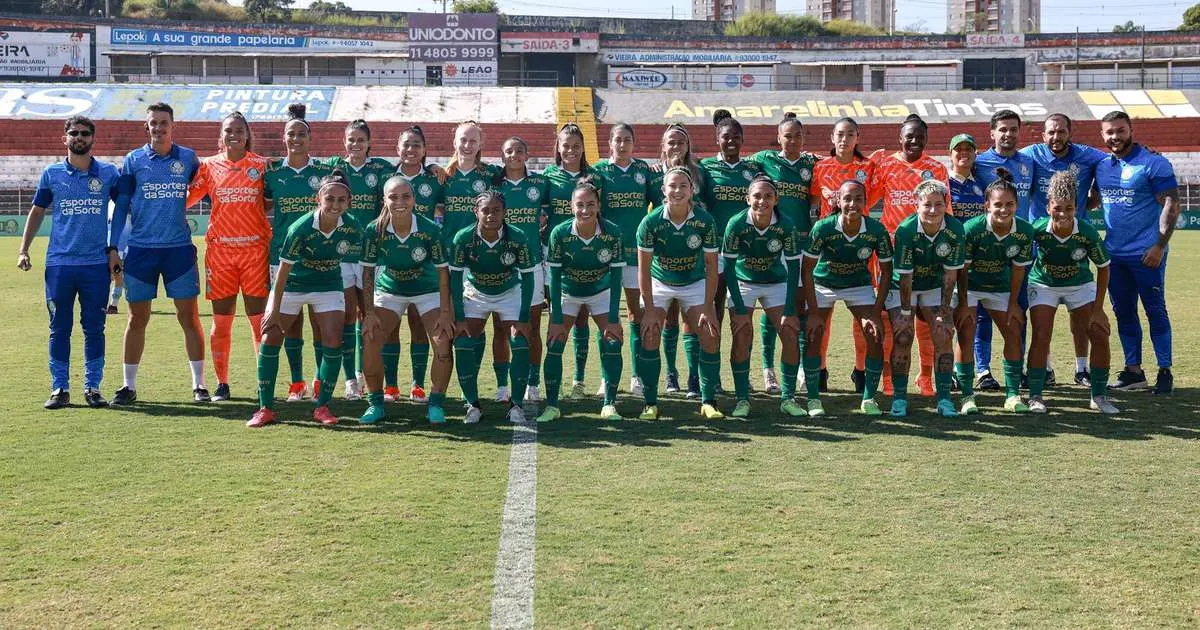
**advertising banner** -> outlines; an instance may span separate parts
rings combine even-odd
[[[501,51],[508,53],[596,53],[599,49],[599,33],[544,32],[505,32],[501,34]]]
[[[739,64],[756,65],[782,63],[778,53],[746,53],[723,51],[612,51],[603,53],[602,58],[603,62],[610,65],[663,64],[716,64],[735,65]]]
[[[414,60],[433,62],[460,61],[496,61],[498,49],[498,14],[440,14],[412,13],[408,15],[410,57]]]
[[[313,86],[269,87],[177,86],[125,85],[83,86],[44,84],[10,83],[0,85],[0,118],[63,118],[79,114],[98,120],[139,120],[143,118],[146,104],[161,101],[171,104],[177,120],[219,120],[232,111],[240,111],[251,121],[285,120],[287,104],[302,101],[308,108],[307,119],[317,121],[326,120],[336,91],[333,87]]]
[[[125,28],[111,28],[110,43],[116,49],[141,47],[210,49],[233,48],[278,49],[288,50],[305,49],[324,51],[403,51],[408,47],[402,42],[396,41],[316,37],[266,32],[223,32]]]
[[[40,31],[16,29],[0,30],[0,78],[89,78],[94,76],[94,30],[82,31]]]
[[[775,81],[774,66],[746,67],[713,66],[633,67],[609,66],[609,89],[637,90],[740,91],[768,91],[773,88]]]

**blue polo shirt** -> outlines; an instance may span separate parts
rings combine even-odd
[[[1128,156],[1122,159],[1110,154],[1096,165],[1096,182],[1101,195],[1106,230],[1105,243],[1111,257],[1140,257],[1159,240],[1159,223],[1162,207],[1157,198],[1159,194],[1178,187],[1172,166],[1166,158],[1135,143]]]
[[[1013,183],[1018,192],[1018,203],[1017,216],[1030,221],[1031,201],[1033,186],[1037,173],[1037,164],[1031,157],[1018,152],[1007,158],[1001,155],[992,148],[977,155],[975,167],[976,176],[985,189],[996,179],[995,170],[1000,167],[1007,169],[1012,175]]]
[[[167,248],[191,244],[191,234],[186,218],[186,198],[189,185],[199,166],[199,159],[193,150],[173,144],[167,155],[158,155],[149,143],[127,154],[121,172],[119,193],[109,232],[109,243],[116,246],[127,215],[132,216],[132,226],[129,236],[129,246],[145,248]]]
[[[1067,154],[1060,158],[1054,155],[1046,144],[1042,143],[1023,148],[1020,153],[1030,156],[1037,164],[1037,168],[1031,209],[1033,221],[1048,214],[1047,192],[1050,180],[1054,173],[1066,170],[1073,170],[1077,179],[1076,209],[1081,215],[1086,210],[1089,192],[1094,182],[1096,166],[1099,162],[1107,157],[1106,153],[1087,145],[1072,143],[1068,145]]]
[[[42,173],[33,200],[33,205],[47,209],[52,221],[46,262],[46,266],[107,264],[106,246],[108,202],[116,199],[119,173],[116,166],[93,159],[87,170],[76,169],[65,159],[47,166]]]
[[[953,171],[949,172],[949,180],[953,217],[964,223],[970,219],[986,213],[984,193],[984,187],[973,174],[964,179],[958,179],[958,175]]]

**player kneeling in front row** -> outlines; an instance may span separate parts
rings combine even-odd
[[[895,233],[893,286],[886,304],[893,331],[893,347],[890,359],[894,396],[891,411],[892,417],[906,417],[908,412],[908,375],[914,331],[914,314],[930,325],[935,356],[934,377],[938,414],[949,418],[959,415],[951,399],[951,382],[953,378],[953,354],[951,344],[955,328],[951,302],[964,262],[964,233],[961,223],[946,213],[950,197],[948,186],[935,179],[926,179],[915,187],[916,212],[900,223]]]
[[[825,412],[820,397],[821,351],[825,323],[836,301],[843,301],[862,326],[866,342],[865,379],[861,411],[874,417],[882,413],[874,398],[879,384],[883,366],[882,323],[881,314],[892,283],[893,245],[887,230],[878,220],[865,216],[867,195],[865,186],[856,180],[848,180],[840,186],[832,203],[835,213],[815,224],[803,254],[802,281],[809,307],[806,322],[807,343],[803,359],[808,399],[807,409],[810,417],[824,416]],[[873,287],[868,261],[876,255],[880,272],[878,293]]]
[[[348,216],[344,216],[350,204],[350,186],[340,170],[322,180],[317,197],[318,209],[299,217],[288,230],[281,247],[278,270],[263,320],[263,340],[258,359],[259,409],[246,425],[255,429],[277,421],[272,407],[280,353],[285,331],[293,325],[305,305],[311,306],[322,342],[322,359],[319,370],[320,388],[313,417],[327,427],[338,423],[328,406],[342,363],[342,331],[345,308],[341,264],[344,257],[358,255],[363,239],[362,229]]]
[[[781,410],[792,416],[806,415],[805,409],[794,399],[800,359],[800,325],[796,305],[801,263],[799,232],[790,220],[777,211],[778,194],[774,182],[765,174],[752,179],[747,191],[748,208],[732,218],[727,226],[722,248],[726,260],[724,275],[730,298],[730,328],[733,339],[731,362],[737,402],[731,416],[748,418],[750,411],[750,357],[753,338],[752,314],[757,303],[761,302],[767,317],[783,343],[780,369],[782,373]]]
[[[1029,408],[1020,397],[1023,363],[1022,331],[1024,327],[1025,314],[1018,301],[1028,266],[1032,264],[1034,233],[1031,224],[1015,215],[1018,205],[1018,193],[1006,168],[996,168],[996,178],[984,191],[985,214],[967,221],[964,226],[966,241],[965,261],[968,268],[968,288],[966,302],[958,296],[957,307],[970,309],[965,320],[961,320],[956,311],[956,323],[964,324],[958,328],[956,374],[963,396],[962,413],[967,414],[978,412],[972,389],[975,372],[973,358],[977,305],[982,304],[993,322],[997,323],[1004,341],[1004,371],[1006,394],[1005,411],[1027,413]]]
[[[1090,408],[1110,415],[1120,411],[1107,400],[1105,393],[1109,374],[1110,350],[1109,341],[1110,325],[1103,308],[1109,277],[1109,257],[1098,231],[1086,220],[1080,221],[1076,215],[1076,177],[1069,171],[1060,171],[1051,178],[1047,195],[1049,216],[1038,220],[1033,226],[1037,252],[1029,282],[1029,296],[1032,338],[1028,361],[1029,407],[1034,413],[1046,413],[1046,406],[1042,398],[1049,349],[1057,307],[1061,304],[1068,306],[1074,329],[1087,329],[1091,349],[1090,366]],[[1094,278],[1088,260],[1097,267]]]
[[[605,390],[601,419],[613,421],[622,419],[615,407],[616,393],[622,370],[622,333],[619,320],[623,270],[625,263],[620,229],[613,223],[600,219],[600,192],[587,177],[577,181],[571,200],[574,220],[555,226],[549,238],[550,301],[551,321],[547,336],[548,348],[545,363],[545,379],[548,406],[536,420],[544,422],[562,417],[557,405],[562,376],[562,360],[567,331],[574,329],[575,321],[583,307],[587,308],[601,333],[601,367]]]
[[[682,167],[671,167],[664,175],[662,187],[665,203],[643,219],[638,229],[639,285],[643,307],[642,325],[642,347],[639,351],[640,369],[646,406],[639,418],[646,420],[658,419],[657,394],[661,362],[659,348],[667,311],[673,302],[678,302],[685,320],[700,335],[700,366],[701,414],[708,419],[720,419],[724,417],[715,405],[715,390],[719,380],[719,323],[715,313],[714,300],[717,284],[718,237],[713,216],[693,204],[694,184],[690,170]]]
[[[460,386],[468,406],[464,423],[476,423],[483,417],[478,398],[477,378],[481,361],[475,354],[483,350],[482,339],[485,321],[489,315],[500,320],[502,328],[510,331],[511,362],[510,366],[512,387],[508,420],[515,423],[526,422],[522,408],[529,372],[530,307],[534,290],[534,258],[521,230],[505,223],[505,205],[502,193],[490,189],[477,196],[474,209],[476,225],[463,228],[454,236],[450,255],[451,290],[456,326],[455,359]]]
[[[449,271],[440,227],[433,220],[414,214],[415,196],[411,183],[399,175],[389,178],[384,186],[383,208],[379,218],[367,225],[363,256],[363,294],[372,299],[363,299],[363,369],[367,386],[369,407],[359,420],[365,424],[374,424],[385,417],[384,401],[383,346],[393,336],[410,307],[415,308],[430,336],[434,353],[431,391],[429,395],[427,417],[434,424],[445,423],[443,404],[451,370],[451,340],[454,336]]]

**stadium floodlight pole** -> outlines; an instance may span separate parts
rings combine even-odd
[[[1077,26],[1075,38],[1075,88],[1077,91],[1080,87],[1080,50],[1079,31],[1079,27]]]

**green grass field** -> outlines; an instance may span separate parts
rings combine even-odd
[[[1174,316],[1177,394],[1163,400],[1141,393],[1115,397],[1125,413],[1114,419],[1086,412],[1086,392],[1074,386],[1051,390],[1046,418],[998,414],[1000,395],[982,396],[988,414],[974,421],[938,419],[924,398],[907,422],[866,422],[845,390],[828,396],[830,417],[816,421],[779,417],[776,402],[756,394],[754,420],[704,422],[682,397],[663,402],[664,421],[599,422],[599,400],[564,404],[564,420],[538,427],[534,620],[544,627],[798,627],[1197,627],[1200,623],[1200,438],[1198,375],[1190,353],[1200,346],[1200,287],[1191,284],[1200,233],[1179,233],[1169,265],[1170,306]],[[235,401],[192,405],[181,336],[167,300],[158,302],[139,382],[140,403],[129,410],[41,410],[49,385],[41,269],[22,274],[11,267],[0,279],[1,343],[16,352],[0,379],[6,415],[0,440],[0,627],[113,626],[253,626],[480,627],[489,623],[512,436],[498,405],[485,403],[485,423],[464,427],[458,404],[448,405],[453,424],[433,429],[421,420],[423,407],[394,404],[390,421],[372,428],[353,422],[366,403],[333,403],[344,422],[332,431],[310,421],[310,405],[279,405],[284,424],[255,432],[242,426],[254,410],[254,362],[244,321],[237,323],[232,369]],[[845,312],[839,312],[830,361],[834,388],[847,389],[852,354]],[[110,319],[106,397],[119,386],[123,315]],[[1060,312],[1054,351],[1062,378],[1070,375],[1066,315]],[[82,336],[76,328],[74,388],[81,396]],[[485,360],[480,393],[490,399],[495,383]],[[618,409],[635,416],[641,402],[623,395]],[[599,358],[593,348],[589,386],[599,383]],[[43,261],[44,239],[36,246],[35,265]],[[17,239],[3,249],[14,261]]]

